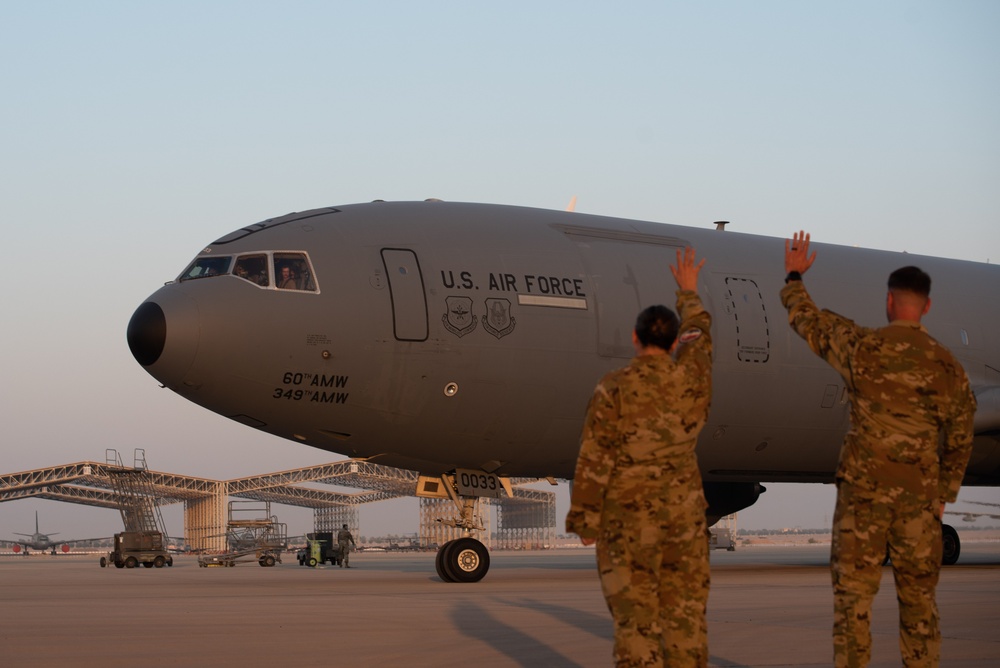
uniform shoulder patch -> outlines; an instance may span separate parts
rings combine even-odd
[[[680,343],[685,344],[689,343],[696,340],[702,336],[702,331],[696,327],[691,329],[687,330],[680,335],[678,339]]]

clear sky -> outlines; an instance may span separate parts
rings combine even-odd
[[[104,457],[105,449],[145,448],[150,468],[224,479],[329,461],[329,454],[241,427],[162,390],[130,356],[124,333],[133,310],[209,242],[238,227],[292,211],[376,199],[478,201],[562,209],[576,195],[580,212],[701,226],[725,218],[734,230],[780,236],[805,227],[815,240],[997,263],[1000,253],[1000,4],[992,0],[844,2],[377,2],[40,2],[0,4],[0,220],[7,271],[2,297],[0,472],[10,472]],[[826,526],[833,511],[830,486],[774,484],[758,505],[739,515],[743,527]],[[0,504],[0,536],[32,529],[35,509],[42,513],[42,529],[74,537],[121,530],[114,511],[27,500]],[[363,533],[416,530],[416,503],[396,502],[362,511]],[[310,514],[280,507],[293,532],[304,530]],[[1000,502],[996,489],[972,489],[961,497]],[[566,511],[565,488],[560,493],[559,522]]]

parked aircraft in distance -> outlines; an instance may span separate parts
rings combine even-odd
[[[134,358],[165,386],[201,406],[246,425],[328,451],[421,472],[417,495],[453,499],[464,537],[443,545],[436,566],[445,581],[477,581],[487,572],[490,554],[473,535],[481,528],[476,511],[479,498],[509,494],[511,476],[572,478],[585,406],[598,378],[633,355],[630,336],[638,310],[655,302],[674,306],[676,285],[668,269],[679,248],[691,245],[707,261],[698,288],[714,322],[713,407],[697,447],[712,521],[754,504],[766,482],[832,482],[848,417],[847,394],[841,379],[792,332],[778,295],[783,283],[783,240],[711,228],[704,229],[559,211],[430,200],[422,202],[376,202],[318,209],[265,220],[223,236],[201,252],[180,274],[137,307],[126,334]],[[886,276],[901,265],[917,264],[932,275],[934,305],[924,323],[963,362],[977,396],[976,439],[965,485],[1000,485],[1000,311],[986,307],[1000,294],[1000,268],[985,264],[815,243],[820,259],[805,280],[817,303],[873,327],[884,323]],[[946,559],[958,558],[958,536],[950,526],[946,532]]]
[[[79,543],[101,540],[105,540],[108,538],[94,538],[67,540],[54,540],[50,538],[58,533],[42,534],[39,530],[38,512],[36,510],[36,523],[35,532],[31,534],[12,532],[14,535],[27,537],[26,539],[12,541],[0,540],[0,544],[12,546],[13,551],[17,553],[23,548],[26,555],[30,553],[28,548],[40,551],[50,550],[51,554],[56,555],[59,547],[63,553],[68,553],[71,545]]]
[[[987,512],[976,512],[946,511],[946,514],[961,516],[965,522],[975,522],[978,518],[983,517],[1000,520],[1000,511],[996,511],[991,513]],[[1000,503],[993,503],[974,501],[964,501],[967,503],[986,506],[1000,507]],[[963,500],[959,499],[960,503]]]

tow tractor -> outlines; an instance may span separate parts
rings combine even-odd
[[[297,558],[299,564],[314,567],[328,561],[332,565],[340,565],[342,557],[341,550],[332,532],[307,533],[306,537],[308,548],[298,551]]]

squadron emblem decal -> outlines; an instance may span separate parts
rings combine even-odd
[[[477,325],[477,317],[471,314],[472,299],[468,297],[451,296],[446,298],[446,312],[442,317],[442,321],[446,329],[460,338],[473,331]]]
[[[511,304],[508,299],[500,298],[491,298],[485,300],[487,314],[483,318],[483,328],[492,335],[499,339],[509,334],[514,330],[516,323],[510,312]]]

